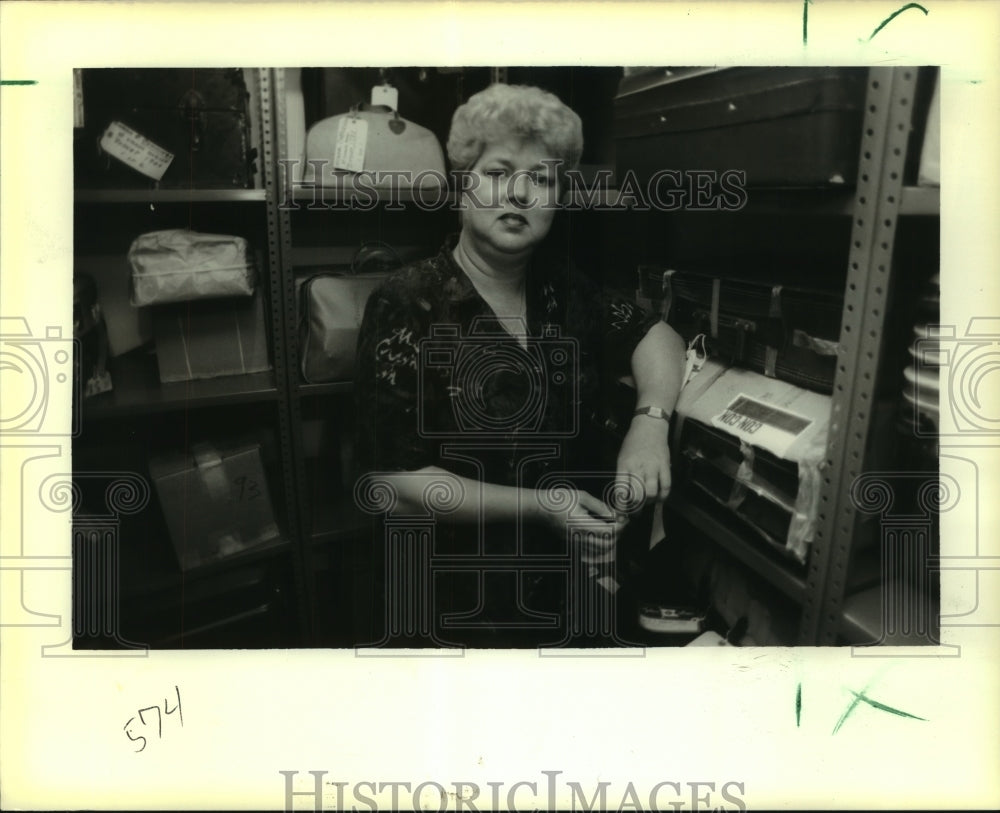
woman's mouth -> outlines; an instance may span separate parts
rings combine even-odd
[[[507,226],[519,227],[527,225],[527,219],[522,215],[515,213],[505,213],[498,219]]]

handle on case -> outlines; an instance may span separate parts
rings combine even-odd
[[[181,117],[187,121],[190,129],[190,148],[193,153],[199,151],[206,130],[205,114],[206,102],[204,96],[193,88],[187,91],[181,99],[179,105]]]

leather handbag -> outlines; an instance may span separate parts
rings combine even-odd
[[[355,368],[356,345],[367,300],[380,283],[403,264],[398,254],[388,245],[381,243],[366,243],[355,253],[349,272],[317,274],[302,284],[300,298],[300,322],[301,374],[306,383],[320,383],[352,379]]]
[[[319,182],[325,185],[336,185],[339,178],[353,179],[354,173],[345,171],[336,165],[337,144],[341,126],[353,119],[364,124],[366,135],[362,169],[376,174],[372,185],[378,189],[392,182],[387,175],[381,179],[376,173],[400,172],[398,183],[400,187],[439,187],[445,183],[445,165],[442,147],[434,134],[429,130],[402,117],[388,106],[376,105],[362,105],[349,112],[323,119],[312,126],[307,133],[304,178],[307,183]]]

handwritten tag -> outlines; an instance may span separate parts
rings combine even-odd
[[[804,430],[813,422],[807,418],[741,394],[732,400],[724,412],[712,419],[713,425],[781,457]]]
[[[384,105],[389,107],[393,110],[398,110],[398,90],[390,85],[380,85],[373,87],[371,94],[371,104],[374,106]]]
[[[368,122],[362,118],[346,117],[339,124],[335,146],[334,157],[334,168],[354,172],[360,172],[364,167],[368,128]]]
[[[113,121],[103,135],[100,144],[102,150],[139,172],[159,182],[175,156],[121,122]]]

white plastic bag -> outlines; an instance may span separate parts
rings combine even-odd
[[[133,241],[128,253],[128,259],[132,269],[131,304],[138,307],[149,305],[217,297],[250,296],[254,293],[255,274],[246,239],[237,236],[206,234],[180,229],[151,232],[141,235]]]

